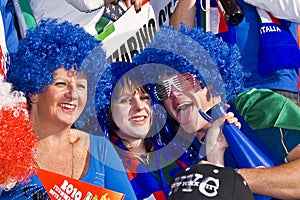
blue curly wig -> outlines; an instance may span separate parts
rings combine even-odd
[[[78,128],[90,133],[98,132],[98,129],[95,121],[97,121],[94,109],[94,101],[95,87],[102,72],[107,67],[106,55],[102,47],[102,43],[89,34],[82,28],[78,25],[73,25],[68,22],[63,22],[59,23],[57,19],[49,19],[41,21],[37,27],[28,31],[25,38],[20,41],[18,51],[11,55],[11,60],[7,76],[7,80],[13,84],[15,90],[23,91],[30,105],[29,94],[37,94],[43,92],[46,85],[53,83],[53,72],[62,66],[67,70],[73,68],[84,73],[87,77],[88,87],[88,97],[86,107],[81,115],[74,125]]]
[[[212,33],[206,32],[201,28],[196,28],[188,29],[182,24],[179,30],[172,27],[161,27],[147,47],[138,54],[133,57],[133,61],[137,66],[142,65],[147,65],[152,72],[168,73],[168,69],[163,71],[162,65],[164,69],[169,68],[170,74],[174,74],[174,70],[177,72],[189,72],[196,75],[198,79],[204,81],[202,86],[209,86],[210,93],[214,96],[220,95],[224,102],[232,100],[236,95],[242,91],[244,80],[248,74],[244,70],[240,63],[241,55],[237,46],[238,45],[229,44],[225,43]],[[164,127],[163,134],[160,134],[162,142],[166,144],[172,140],[176,131],[176,126],[178,123],[168,115],[166,120],[168,120]],[[199,156],[199,142],[196,138],[186,152],[189,158],[194,158],[195,156]]]
[[[149,72],[146,68],[141,68],[132,63],[126,62],[114,62],[108,66],[102,74],[97,85],[95,96],[95,110],[97,114],[98,121],[102,129],[106,136],[109,136],[108,124],[110,119],[109,120],[108,114],[111,104],[111,100],[115,86],[120,80],[120,84],[124,84],[124,77],[127,77],[134,82],[134,86],[142,86],[145,92],[149,92],[153,86],[147,79]],[[152,100],[153,110],[157,110],[155,108],[156,101],[151,94]],[[156,133],[159,131],[153,131]]]
[[[181,28],[178,30],[172,27],[162,27],[156,34],[153,40],[148,44],[149,45],[133,58],[133,62],[139,65],[157,63],[168,66],[180,72],[190,72],[196,75],[199,80],[204,80],[205,84],[213,86],[212,95],[221,95],[225,101],[231,101],[238,93],[242,91],[245,77],[249,75],[244,70],[240,63],[241,55],[237,46],[238,45],[228,44],[221,40],[211,32],[206,32],[201,28],[196,28],[188,29],[181,23]]]
[[[87,33],[78,25],[72,25],[68,22],[58,23],[58,21],[54,19],[49,19],[47,20],[42,20],[37,27],[27,32],[26,37],[19,42],[18,51],[11,55],[11,60],[7,76],[7,80],[13,84],[15,90],[22,91],[28,98],[28,94],[36,94],[42,92],[45,86],[53,82],[53,78],[52,76],[53,72],[63,65],[67,69],[74,67],[80,71],[82,63],[86,57],[90,54],[92,50],[100,44],[95,38]],[[98,62],[105,63],[100,58]],[[101,54],[105,55],[104,52]]]
[[[102,131],[106,137],[110,138],[114,133],[116,126],[112,121],[111,115],[110,113],[111,99],[114,94],[114,89],[118,82],[124,85],[124,78],[127,77],[134,82],[134,86],[142,86],[145,92],[149,92],[152,100],[152,122],[151,129],[144,142],[146,149],[151,149],[152,147],[156,150],[160,149],[172,139],[177,131],[178,127],[173,127],[173,119],[161,105],[161,103],[154,98],[153,91],[153,87],[158,79],[156,79],[158,75],[155,71],[149,70],[149,66],[138,66],[133,63],[123,62],[116,62],[109,65],[102,74],[97,85],[95,96],[95,110],[97,114],[98,121]],[[191,142],[187,138],[177,135],[180,139],[180,143]],[[173,142],[173,146],[181,146],[176,150],[180,151],[183,147],[178,144]],[[126,148],[122,150],[127,150]]]

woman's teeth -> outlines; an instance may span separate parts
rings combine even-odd
[[[61,107],[71,109],[75,108],[75,105],[71,104],[60,104]]]
[[[129,120],[136,121],[141,121],[145,119],[147,117],[144,116],[142,117],[134,117]]]

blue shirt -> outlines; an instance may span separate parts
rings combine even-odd
[[[14,22],[13,14],[13,7],[12,0],[1,0],[0,3],[0,9],[3,21],[5,35],[6,45],[9,53],[18,51],[17,50],[19,40],[18,39],[17,33]]]
[[[90,135],[90,161],[89,168],[85,176],[80,180],[82,181],[96,185],[102,187],[125,194],[125,200],[135,200],[136,198],[134,192],[126,174],[125,169],[118,155],[113,147],[110,142],[106,139],[102,137],[98,136]],[[27,199],[34,199],[39,195],[46,194],[45,199],[49,199],[49,196],[47,195],[43,186],[37,175],[31,175],[29,183],[19,184],[12,189],[7,192],[3,191],[0,199],[18,200]]]
[[[255,7],[250,5],[246,3],[242,0],[237,0],[240,6],[244,13],[244,18],[242,22],[236,27],[237,37],[237,43],[242,53],[242,64],[247,71],[251,73],[251,75],[245,82],[245,90],[253,88],[263,88],[270,89],[285,90],[295,92],[299,92],[298,85],[298,75],[296,69],[284,69],[274,72],[266,78],[262,78],[258,73],[257,68],[258,59],[259,41],[259,26],[260,20]],[[294,28],[292,22],[289,28]]]

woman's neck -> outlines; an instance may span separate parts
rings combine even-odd
[[[117,134],[127,149],[131,152],[137,154],[142,154],[146,153],[145,145],[144,144],[144,140],[146,139],[142,138],[131,138],[127,137],[125,138],[124,136],[117,133]]]
[[[68,136],[70,135],[71,131],[71,127],[69,126],[55,126],[55,124],[47,123],[49,122],[44,123],[38,122],[40,121],[34,121],[36,122],[32,122],[34,128],[34,132],[37,136],[38,137],[38,141],[45,141],[57,143],[58,142],[68,141]]]
[[[137,155],[147,154],[145,153],[147,153],[144,145],[144,140],[141,140],[135,143],[139,143],[136,147],[130,150],[131,152]]]

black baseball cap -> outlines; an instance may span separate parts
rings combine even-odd
[[[167,199],[170,200],[224,200],[254,200],[253,194],[245,181],[240,174],[236,173],[234,169],[227,167],[223,167],[207,164],[203,164],[199,165],[194,165],[179,172],[175,176],[171,181],[170,187],[170,191],[169,195]]]

